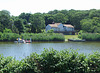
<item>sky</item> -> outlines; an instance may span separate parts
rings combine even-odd
[[[32,13],[33,14],[38,12],[43,13],[47,13],[48,12],[56,9],[57,10],[66,10],[64,9],[68,10],[72,9],[77,10],[85,10],[96,9],[100,9],[100,0],[0,0],[0,11],[3,10],[8,10],[11,14],[12,15],[17,16],[24,12],[27,13]]]

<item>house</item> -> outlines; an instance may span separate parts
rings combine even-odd
[[[59,23],[56,23],[52,24],[48,24],[46,27],[46,31],[51,30],[49,29],[53,29],[55,33],[59,33],[68,34],[75,34],[74,26],[73,26],[70,24],[65,24]]]

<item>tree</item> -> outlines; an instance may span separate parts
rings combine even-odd
[[[36,27],[33,23],[31,26],[31,31],[32,33],[36,33]]]
[[[12,33],[11,29],[4,28],[6,29],[2,31],[4,32],[2,33]]]
[[[32,25],[31,31],[42,32],[40,30],[44,29],[45,27],[45,21],[43,15],[40,13],[36,13],[32,15],[31,14],[30,20],[32,24]]]
[[[52,10],[54,11],[49,11],[48,14],[52,14],[53,15],[59,13],[59,11],[57,10]]]
[[[18,27],[17,29],[15,25],[13,25],[12,28],[12,32],[15,33],[19,34]]]
[[[3,32],[4,28],[4,27],[0,22],[0,32]]]
[[[68,17],[61,13],[58,13],[54,15],[54,22],[61,23],[67,23],[68,19]]]
[[[10,24],[10,12],[6,10],[2,10],[1,12],[0,10],[0,21],[3,31],[6,27],[7,29]]]
[[[59,12],[65,15],[68,15],[68,11],[66,10],[63,10],[59,11]]]
[[[97,26],[100,22],[100,18],[98,17],[93,17],[92,21],[93,23],[93,25]]]
[[[93,10],[90,10],[89,16],[92,20],[93,17],[100,17],[100,10],[92,9]]]
[[[81,30],[80,20],[81,21],[83,19],[88,18],[88,13],[89,15],[88,11],[77,11],[74,10],[70,11],[69,15],[70,23],[75,26],[76,31],[77,30]]]
[[[88,32],[93,32],[93,28],[92,19],[84,19],[80,21],[81,27],[83,31]]]
[[[14,22],[14,26],[15,24],[16,28],[18,28],[19,33],[23,33],[24,31],[24,27],[22,23],[22,20],[21,19],[16,19]]]
[[[53,15],[48,14],[44,14],[44,17],[46,26],[49,24],[53,24],[51,23],[55,20],[54,19]]]
[[[21,13],[19,16],[20,19],[26,19],[29,24],[29,19],[31,15],[30,13]]]
[[[25,19],[23,19],[23,24],[26,25],[27,25],[27,20]]]

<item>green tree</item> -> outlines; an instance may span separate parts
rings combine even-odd
[[[88,32],[93,32],[93,28],[92,19],[84,19],[80,21],[81,27],[83,31]]]
[[[62,10],[60,11],[59,12],[65,15],[68,15],[68,10]]]
[[[51,23],[55,20],[54,19],[53,15],[48,14],[44,14],[44,17],[46,26],[49,24],[53,24]]]
[[[4,27],[0,22],[0,32],[3,32],[4,28]]]
[[[19,34],[18,27],[17,29],[15,25],[13,25],[12,28],[12,32],[15,33]]]
[[[28,24],[26,19],[23,19],[23,24],[26,25]]]
[[[31,14],[30,20],[32,24],[32,25],[31,31],[42,32],[40,30],[44,29],[45,27],[45,21],[43,15],[40,13],[36,13],[32,15]]]
[[[98,17],[93,17],[92,21],[93,23],[93,25],[97,26],[100,22],[100,18]]]
[[[18,28],[19,33],[23,33],[24,31],[24,27],[22,23],[22,20],[21,19],[16,19],[14,22],[14,26],[15,24],[16,28]]]
[[[20,19],[26,19],[29,24],[29,19],[31,15],[30,13],[21,13],[19,16]]]
[[[54,22],[61,23],[67,23],[68,19],[68,17],[61,13],[58,13],[54,15]]]
[[[0,22],[3,30],[1,31],[3,31],[6,27],[7,29],[10,24],[10,12],[6,10],[2,10],[1,12],[0,10]]]
[[[80,20],[81,21],[83,19],[88,18],[88,11],[75,11],[73,10],[69,15],[71,24],[74,25],[76,30],[81,30]]]
[[[11,29],[4,28],[6,29],[2,31],[4,32],[2,33],[12,33]]]
[[[57,10],[52,10],[54,11],[49,11],[48,14],[52,14],[53,15],[59,13],[59,11]]]
[[[31,25],[31,31],[32,33],[36,33],[36,26],[35,25]]]
[[[96,17],[100,17],[100,10],[92,9],[91,11],[90,9],[89,17],[91,18]]]

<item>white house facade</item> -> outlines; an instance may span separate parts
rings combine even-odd
[[[46,27],[46,31],[51,30],[49,29],[54,29],[52,30],[60,32],[69,31],[74,31],[74,27],[72,25],[68,24],[56,23],[54,24],[48,24]]]
[[[62,33],[75,34],[74,26],[73,26],[70,24],[65,24],[59,23],[56,23],[52,24],[48,24],[46,27],[46,31],[53,29],[54,31],[55,32]]]
[[[74,27],[72,25],[68,25],[64,24],[64,27],[65,31],[74,31]]]

